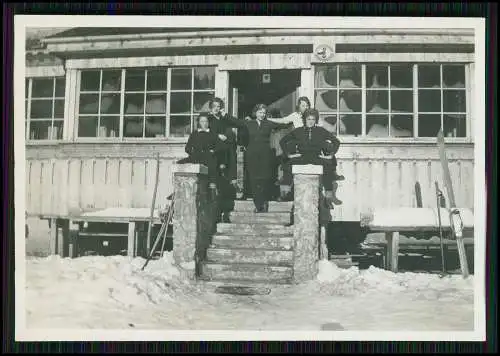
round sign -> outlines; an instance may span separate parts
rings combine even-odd
[[[332,48],[327,45],[321,45],[316,48],[315,54],[320,60],[324,61],[328,60],[332,57],[333,53],[333,52]]]

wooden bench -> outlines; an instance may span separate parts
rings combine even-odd
[[[137,231],[136,224],[142,222],[149,222],[150,218],[150,209],[146,208],[108,208],[104,209],[82,212],[78,214],[64,215],[51,214],[37,215],[40,219],[49,220],[51,253],[60,255],[62,257],[76,257],[78,242],[78,237],[80,233],[81,227],[84,223],[124,223],[128,224],[127,255],[131,257],[135,257],[137,253],[136,243],[137,239]],[[153,225],[157,224],[161,224],[160,210],[155,210],[153,216]],[[122,236],[122,234],[103,234],[110,235]]]
[[[439,235],[439,222],[437,209],[429,208],[383,208],[375,209],[369,213],[362,213],[360,217],[360,222],[362,227],[366,227],[371,232],[384,232],[387,244],[386,268],[396,273],[398,269],[398,258],[400,243],[400,232],[434,232]],[[465,209],[459,209],[463,224],[464,232],[464,236],[473,236],[474,222],[474,216],[472,210],[464,208]],[[449,209],[440,209],[442,229],[444,233],[452,231],[449,214]]]

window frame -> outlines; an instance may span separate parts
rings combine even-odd
[[[473,143],[472,127],[473,119],[471,104],[472,87],[471,74],[473,63],[469,62],[387,62],[367,62],[340,62],[314,63],[311,68],[312,90],[311,94],[313,106],[316,104],[316,95],[317,91],[326,90],[333,90],[340,91],[339,74],[338,66],[347,65],[359,65],[361,68],[361,99],[362,103],[361,116],[361,135],[356,137],[352,136],[337,135],[345,143],[380,143],[378,144],[402,143],[429,144],[437,142],[435,137],[421,137],[415,136],[418,132],[418,118],[420,113],[418,110],[418,66],[427,65],[440,65],[440,78],[441,108],[443,108],[443,89],[442,76],[443,66],[454,65],[460,65],[464,67],[465,75],[465,87],[462,89],[450,89],[453,90],[463,90],[465,93],[465,112],[459,114],[465,115],[465,137],[445,137],[445,141],[450,143],[463,144]],[[375,137],[366,135],[367,123],[366,118],[367,114],[366,107],[367,90],[366,81],[366,67],[370,66],[383,65],[388,67],[391,65],[400,65],[403,64],[412,65],[413,81],[411,90],[413,97],[413,137]],[[316,87],[316,72],[318,67],[323,67],[326,66],[337,66],[337,84],[335,87],[325,88]],[[338,116],[340,112],[338,107],[340,95],[337,94],[337,111],[319,111],[320,116],[331,115]],[[390,101],[390,93],[393,89],[389,87],[382,89],[388,92]],[[440,114],[442,123],[445,112],[441,110]],[[390,113],[391,108],[388,109],[389,123],[391,122]],[[390,86],[390,74],[388,80]]]
[[[41,145],[58,144],[65,140],[66,122],[66,110],[68,104],[66,98],[66,86],[67,81],[65,75],[53,75],[49,76],[26,76],[24,82],[25,87],[27,82],[28,87],[24,90],[25,112],[24,118],[25,134],[25,139],[26,143],[36,145]],[[52,127],[54,127],[54,122],[62,122],[61,131],[61,138],[55,138],[39,139],[31,138],[30,134],[32,121],[39,122],[50,122]],[[42,100],[51,101],[52,105],[51,114],[51,118],[41,118],[35,119],[31,118],[32,100]],[[33,80],[48,80],[48,79],[52,80],[52,97],[33,97]],[[56,100],[63,100],[63,116],[55,118],[55,104]],[[56,96],[57,80],[62,80],[64,85],[64,96]],[[26,89],[28,91],[28,95],[26,98]]]
[[[190,129],[192,133],[196,114],[194,104],[194,96],[196,92],[211,93],[215,97],[217,92],[216,83],[217,69],[217,65],[191,65],[189,66],[165,66],[131,67],[82,68],[77,70],[75,94],[75,108],[73,138],[74,142],[87,143],[119,143],[162,142],[183,143],[187,141],[189,134],[185,136],[170,136],[171,132],[171,116],[191,116]],[[119,134],[115,137],[79,137],[78,134],[80,119],[80,113],[81,77],[83,71],[99,71],[100,75],[100,86],[99,95],[102,95],[102,75],[103,71],[121,71],[121,75],[119,123]],[[130,93],[136,93],[136,91],[126,91],[125,86],[126,70],[143,70],[145,73],[145,88],[143,92],[146,98],[148,93],[163,93],[167,96],[166,105],[166,111],[163,117],[165,118],[166,124],[164,137],[145,137],[145,131],[143,131],[143,137],[125,137],[123,131],[126,116],[134,116],[133,114],[125,115],[125,94]],[[167,89],[164,91],[147,91],[147,70],[161,70],[163,69],[167,72]],[[191,110],[189,114],[182,114],[170,113],[171,107],[171,93],[190,93],[191,103]],[[194,83],[195,81],[194,72],[196,68],[213,68],[214,72],[214,88],[210,89],[194,89]],[[191,89],[179,90],[171,90],[172,76],[172,70],[177,69],[191,69]],[[136,114],[143,117],[143,125],[147,116],[145,102],[142,114]],[[151,116],[160,116],[163,114],[154,114]],[[100,111],[95,116],[101,116]]]

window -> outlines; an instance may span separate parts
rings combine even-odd
[[[314,102],[321,115],[325,127],[338,135],[347,136],[388,137],[436,137],[440,128],[449,137],[466,137],[467,108],[466,103],[466,64],[411,64],[407,63],[387,64],[346,64],[317,66],[315,72],[315,85]]]
[[[26,126],[27,140],[62,140],[63,134],[65,95],[65,77],[49,77],[47,78],[32,78],[26,79],[25,99],[26,117]]]
[[[158,68],[136,69],[85,70],[81,72],[79,103],[78,137],[125,138],[186,137],[192,132],[194,119],[199,112],[208,110],[208,103],[214,95],[215,83],[215,67],[196,67],[192,68]]]

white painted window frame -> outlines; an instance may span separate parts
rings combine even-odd
[[[64,80],[64,86],[66,90],[66,79],[64,75],[52,75],[50,76],[31,76],[25,78],[25,84],[28,80],[28,97],[25,96],[25,105],[26,109],[25,116],[25,139],[27,143],[34,144],[56,144],[64,140],[64,132],[66,129],[66,104],[67,106],[66,96],[57,97],[55,96],[56,86],[56,79]],[[51,127],[54,127],[54,122],[58,121],[62,123],[62,137],[58,139],[49,138],[45,139],[34,139],[30,137],[31,127],[31,121],[40,122],[51,122]],[[48,101],[50,100],[52,104],[51,117],[35,119],[31,119],[31,108],[33,99],[36,100],[40,99]],[[33,80],[45,80],[52,79],[52,97],[46,97],[32,98]],[[55,118],[54,112],[55,110],[55,100],[63,100],[64,104],[64,116],[61,118]]]
[[[465,90],[466,99],[466,111],[458,114],[464,114],[466,119],[466,137],[445,137],[446,141],[452,143],[473,143],[473,136],[472,132],[473,122],[471,103],[471,98],[473,87],[471,80],[472,74],[474,69],[473,64],[468,62],[460,63],[449,61],[444,61],[436,63],[416,62],[406,62],[413,65],[413,113],[408,113],[413,115],[413,137],[371,137],[366,135],[366,66],[373,65],[382,64],[390,66],[392,64],[406,64],[402,61],[381,63],[369,62],[360,63],[358,62],[342,62],[316,63],[313,66],[310,74],[313,84],[312,90],[310,90],[313,106],[316,98],[316,91],[323,90],[337,90],[337,111],[320,111],[320,115],[339,115],[339,86],[339,71],[337,68],[337,87],[323,88],[316,88],[314,79],[317,66],[340,65],[361,65],[361,69],[362,79],[361,88],[357,89],[362,91],[362,110],[361,114],[362,126],[362,131],[361,136],[356,137],[339,135],[339,125],[336,125],[337,134],[341,138],[343,143],[431,143],[435,143],[436,139],[432,137],[416,137],[418,126],[418,90],[423,88],[418,88],[418,65],[439,64],[441,80],[440,86],[441,100],[441,110],[443,107],[442,69],[444,65],[463,65],[465,68],[465,89],[449,89],[452,90]],[[439,113],[441,117],[441,127],[443,127],[443,118],[446,113],[442,110]],[[390,87],[388,90],[390,101]],[[388,114],[390,119],[390,111]]]
[[[137,142],[153,142],[157,141],[166,142],[185,142],[189,136],[177,137],[179,136],[170,136],[170,123],[171,116],[182,116],[191,117],[191,131],[193,131],[196,112],[194,110],[194,97],[195,93],[213,93],[215,97],[217,94],[217,67],[212,65],[197,65],[193,66],[173,66],[133,67],[133,69],[140,69],[145,71],[145,90],[140,92],[130,91],[125,91],[125,75],[127,68],[99,68],[77,69],[77,73],[74,124],[73,137],[73,141],[78,142],[116,143]],[[79,116],[80,118],[79,108],[80,94],[91,93],[80,91],[81,76],[82,72],[87,70],[95,70],[100,72],[100,86],[102,86],[102,72],[108,70],[121,70],[120,107],[119,115],[120,117],[120,127],[117,137],[79,137],[78,132]],[[124,137],[124,121],[127,116],[142,116],[144,126],[146,116],[151,116],[164,117],[166,121],[165,137],[144,137],[145,133],[143,126],[143,137]],[[145,115],[146,106],[144,106],[142,114],[125,114],[125,94],[134,94],[139,94],[165,94],[167,97],[165,114],[157,114]],[[198,67],[213,67],[215,72],[214,83],[215,89],[194,89],[194,70]],[[147,71],[151,69],[165,69],[167,76],[167,91],[147,91]],[[170,113],[171,107],[171,102],[170,98],[172,93],[190,93],[191,97],[191,112],[188,114],[182,114]],[[171,90],[171,82],[172,70],[177,69],[191,69],[191,90]],[[95,115],[85,114],[82,116],[100,116],[100,114]],[[99,98],[103,95],[100,87],[99,94]],[[100,99],[98,105],[100,107]]]

